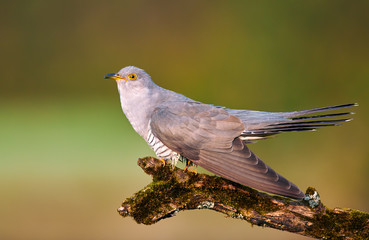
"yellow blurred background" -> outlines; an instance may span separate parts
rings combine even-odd
[[[207,210],[181,212],[174,218],[164,220],[152,226],[138,225],[131,218],[122,219],[116,211],[122,201],[151,181],[136,164],[137,158],[154,154],[133,130],[121,111],[115,82],[102,79],[106,73],[115,72],[126,65],[134,65],[145,69],[157,84],[203,102],[230,107],[270,111],[287,111],[331,105],[358,102],[360,107],[353,109],[356,113],[354,121],[339,127],[322,129],[316,132],[286,134],[250,146],[264,161],[304,190],[310,185],[317,188],[324,203],[329,207],[343,207],[369,211],[369,150],[368,146],[369,92],[369,1],[148,1],[72,1],[20,0],[1,2],[0,15],[0,71],[0,239],[186,239],[190,238],[223,239],[308,239],[294,234],[257,227]]]

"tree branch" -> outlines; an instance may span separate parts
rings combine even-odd
[[[210,209],[249,222],[254,225],[269,227],[316,238],[337,239],[369,239],[369,214],[355,210],[338,208],[330,209],[324,206],[320,201],[318,193],[312,188],[307,188],[306,199],[298,201],[278,196],[272,196],[219,177],[193,173],[171,166],[166,165],[158,159],[150,157],[138,159],[138,164],[145,172],[153,177],[153,182],[123,202],[118,211],[123,217],[132,216],[137,223],[153,224],[163,219],[175,216],[179,211],[195,209]]]

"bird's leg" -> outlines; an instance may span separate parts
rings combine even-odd
[[[178,160],[182,161],[182,156],[178,155],[180,154],[176,154],[174,155],[170,158],[171,166],[172,164],[172,169],[174,169],[177,164]]]
[[[184,169],[184,171],[191,172],[196,174],[197,172],[196,170],[197,166],[193,161],[186,159],[185,158],[186,164],[186,165]],[[193,169],[190,169],[191,168]]]
[[[166,165],[166,163],[165,159],[161,158],[159,160],[164,164],[162,165]]]

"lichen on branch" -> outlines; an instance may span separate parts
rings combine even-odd
[[[152,157],[138,158],[138,165],[148,174],[152,176],[153,181],[143,189],[124,201],[118,211],[123,217],[132,216],[137,223],[153,224],[165,218],[173,217],[180,211],[196,209],[210,209],[248,222],[255,225],[274,228],[316,238],[339,239],[369,239],[369,214],[354,210],[337,208],[329,209],[320,202],[319,196],[314,188],[308,188],[305,200],[294,200],[283,197],[269,195],[219,177],[193,173],[165,164],[160,160]]]

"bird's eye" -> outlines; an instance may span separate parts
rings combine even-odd
[[[130,80],[136,80],[137,79],[137,75],[135,74],[129,74],[128,77]]]

